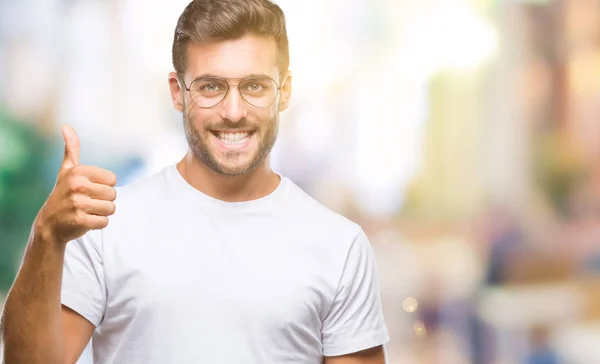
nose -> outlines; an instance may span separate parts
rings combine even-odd
[[[223,101],[222,115],[221,115],[224,119],[228,119],[234,122],[237,122],[245,118],[247,114],[246,108],[246,104],[242,98],[237,86],[233,87],[230,87],[229,91]]]

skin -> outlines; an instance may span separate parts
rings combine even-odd
[[[232,202],[253,200],[270,194],[279,184],[279,177],[271,170],[269,153],[275,141],[279,123],[279,113],[288,107],[291,94],[292,77],[288,74],[281,74],[277,65],[277,49],[273,39],[261,37],[247,36],[240,39],[216,43],[189,46],[188,50],[187,69],[182,79],[188,87],[194,79],[205,74],[216,75],[227,79],[230,84],[237,84],[240,79],[252,74],[266,75],[279,82],[282,89],[277,100],[268,108],[257,108],[243,101],[237,87],[232,87],[227,96],[219,105],[208,109],[200,108],[191,100],[190,95],[180,84],[176,73],[169,74],[169,82],[173,106],[183,114],[185,128],[189,146],[188,154],[178,163],[177,168],[186,181],[195,188],[214,198]],[[233,131],[249,130],[254,131],[247,146],[241,149],[233,151],[224,148],[212,131]]]
[[[73,128],[65,126],[62,131],[65,142],[65,152],[63,161],[59,171],[55,187],[35,219],[23,261],[15,281],[8,294],[1,320],[0,337],[4,343],[4,359],[7,364],[44,363],[52,364],[75,363],[89,340],[94,330],[94,326],[80,315],[61,306],[60,295],[65,250],[67,242],[82,236],[91,229],[103,229],[108,223],[108,217],[115,212],[115,190],[116,176],[111,172],[97,167],[79,165],[79,140]]]
[[[209,196],[225,201],[237,202],[261,198],[274,191],[281,179],[270,168],[269,155],[277,136],[280,112],[288,108],[292,87],[290,73],[282,74],[277,66],[277,49],[274,39],[249,35],[239,39],[215,43],[189,46],[187,66],[183,79],[187,86],[200,75],[210,74],[225,78],[234,86],[241,79],[252,74],[268,75],[282,86],[277,99],[270,107],[258,108],[250,105],[241,98],[237,87],[232,87],[227,96],[219,105],[208,109],[197,107],[180,83],[176,73],[169,74],[169,85],[173,106],[182,113],[189,149],[177,166],[178,171],[190,185]],[[64,126],[65,154],[55,188],[36,217],[21,268],[9,293],[2,316],[2,335],[5,360],[8,364],[33,363],[58,364],[76,362],[93,334],[94,325],[78,314],[60,303],[62,273],[66,244],[93,229],[102,229],[108,225],[108,217],[115,212],[115,175],[108,170],[79,164],[79,140],[73,128]],[[382,346],[349,355],[324,358],[324,364],[385,364]],[[218,131],[238,132],[253,131],[249,141],[244,147],[233,150],[224,146],[214,133]]]

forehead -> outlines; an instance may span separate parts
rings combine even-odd
[[[253,35],[248,34],[241,38],[204,44],[190,44],[188,48],[186,73],[188,77],[195,78],[203,74],[209,74],[231,79],[242,78],[251,74],[264,74],[276,78],[279,73],[277,62],[277,45],[273,38]]]

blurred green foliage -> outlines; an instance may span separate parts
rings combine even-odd
[[[30,125],[10,117],[5,111],[0,108],[0,292],[6,292],[12,283],[20,263],[23,250],[27,242],[33,220],[52,188],[52,182],[48,180],[46,171],[48,159],[52,156],[50,142]]]

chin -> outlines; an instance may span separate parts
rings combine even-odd
[[[220,165],[219,168],[218,173],[224,176],[230,176],[230,177],[247,175],[253,171],[249,166],[238,166]]]
[[[248,159],[244,158],[244,161],[237,161],[233,163],[222,160],[217,160],[213,169],[218,173],[225,176],[237,176],[246,175],[252,172],[261,163],[253,163],[254,159]]]

